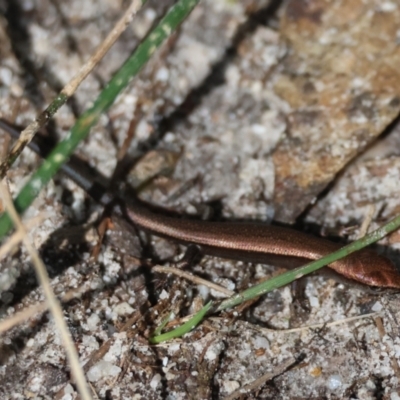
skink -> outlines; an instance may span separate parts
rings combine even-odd
[[[153,211],[139,200],[135,200],[130,204],[124,204],[122,211],[131,221],[137,227],[153,234],[185,244],[194,244],[200,246],[204,253],[225,258],[258,262],[269,261],[272,256],[293,257],[304,260],[315,260],[339,249],[340,244],[316,237],[291,229],[254,222],[217,222],[170,217]],[[390,260],[367,249],[359,251],[329,265],[334,270],[345,277],[371,286],[400,288],[400,274]],[[117,198],[104,188],[97,190],[99,184],[94,182],[79,166],[80,160],[73,156],[69,162],[63,165],[62,170],[74,181],[98,201],[105,205]],[[0,119],[0,127],[14,137],[19,137],[19,130],[5,120]],[[29,146],[42,157],[49,151],[44,148],[44,144],[32,142]]]

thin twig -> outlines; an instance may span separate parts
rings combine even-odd
[[[23,235],[20,231],[16,231],[0,248],[0,261],[7,254],[19,243],[23,240]],[[48,213],[43,213],[39,215],[24,222],[25,228],[29,230],[31,228],[40,225],[40,223],[48,218],[50,214]]]
[[[234,400],[243,396],[259,388],[263,385],[270,380],[286,371],[290,366],[296,362],[295,358],[290,358],[279,365],[272,371],[265,374],[239,389],[225,397],[224,400]]]
[[[358,239],[366,235],[371,224],[376,208],[374,204],[372,204],[367,207],[366,214],[364,218],[358,234]]]
[[[91,400],[92,398],[86,382],[84,373],[80,365],[78,354],[63,316],[62,309],[51,287],[46,269],[36,250],[32,244],[21,221],[19,216],[15,209],[10,195],[5,185],[0,181],[0,190],[6,209],[12,220],[16,229],[23,233],[23,242],[27,249],[32,259],[38,280],[42,288],[51,312],[58,328],[66,351],[67,358],[71,367],[71,372],[74,378],[81,396],[85,400]]]
[[[379,312],[375,312],[373,313],[365,314],[351,317],[325,323],[314,324],[292,329],[274,329],[260,328],[259,330],[264,332],[271,333],[283,333],[285,334],[290,333],[301,332],[308,329],[314,329],[328,327],[332,327],[338,325],[347,323],[362,319],[370,318],[374,318],[382,314]]]
[[[3,333],[17,325],[22,323],[32,317],[36,314],[44,312],[48,309],[47,301],[43,301],[29,307],[19,312],[4,320],[0,321],[0,334]],[[88,288],[87,283],[85,283],[77,288],[69,291],[60,299],[61,303],[66,303],[74,299],[80,298],[83,294],[87,293]],[[91,285],[89,290],[95,290],[96,288]]]
[[[14,327],[22,323],[37,314],[46,311],[48,308],[47,301],[42,302],[34,305],[17,313],[6,319],[0,321],[0,334],[2,334]]]
[[[130,23],[133,17],[141,7],[144,1],[140,0],[133,0],[121,19],[119,20],[111,31],[87,62],[83,65],[75,76],[66,84],[57,97],[41,114],[22,131],[19,140],[15,142],[6,160],[0,164],[0,180],[4,177],[9,168],[25,147],[32,139],[35,134],[75,92],[80,84],[89,74],[107,52]]]
[[[202,278],[196,276],[192,274],[177,268],[173,267],[169,267],[158,265],[152,268],[153,271],[164,273],[170,273],[191,281],[196,284],[206,286],[216,291],[220,292],[224,294],[228,297],[233,296],[235,292],[225,288],[221,286]]]

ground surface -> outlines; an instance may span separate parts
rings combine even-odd
[[[134,166],[124,181],[140,189],[140,196],[166,209],[205,218],[275,220],[289,224],[298,218],[299,228],[333,237],[357,237],[362,222],[371,215],[371,230],[394,216],[399,211],[400,131],[395,120],[400,108],[399,50],[400,10],[396,2],[358,1],[218,1],[202,1],[177,34],[173,35],[98,124],[78,153],[105,178],[112,176],[132,118],[136,124],[135,136],[126,149],[126,163]],[[94,393],[101,399],[205,399],[240,398],[290,399],[399,399],[400,390],[399,294],[395,291],[368,288],[321,274],[304,279],[297,289],[286,287],[262,297],[255,304],[212,317],[186,337],[156,346],[148,345],[147,337],[172,310],[177,319],[197,310],[208,298],[221,298],[221,293],[170,274],[152,272],[151,265],[177,262],[185,249],[166,240],[142,234],[114,215],[104,238],[96,232],[104,218],[103,209],[60,173],[39,196],[24,218],[45,215],[41,223],[29,228],[29,235],[45,260],[56,295],[79,293],[78,297],[64,304],[64,314]],[[0,1],[0,116],[24,125],[41,112],[106,35],[127,5],[114,1]],[[0,343],[0,391],[2,399],[48,398],[72,399],[77,397],[60,339],[50,313],[43,312],[3,333]],[[49,125],[49,134],[62,137],[95,97],[169,3],[154,1],[139,15],[95,71]],[[0,261],[1,319],[5,319],[44,299],[24,248]],[[206,257],[188,270],[231,290],[240,290],[282,271],[278,268]],[[16,193],[39,160],[26,150],[8,175],[11,192]],[[400,266],[397,235],[393,235],[376,247]],[[7,147],[7,135],[0,134],[0,148]]]

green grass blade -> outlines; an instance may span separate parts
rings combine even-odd
[[[212,306],[214,304],[211,302],[209,302],[197,313],[188,321],[177,328],[173,330],[160,335],[151,337],[149,341],[154,344],[173,339],[174,338],[180,337],[187,333],[197,326],[201,321]]]

